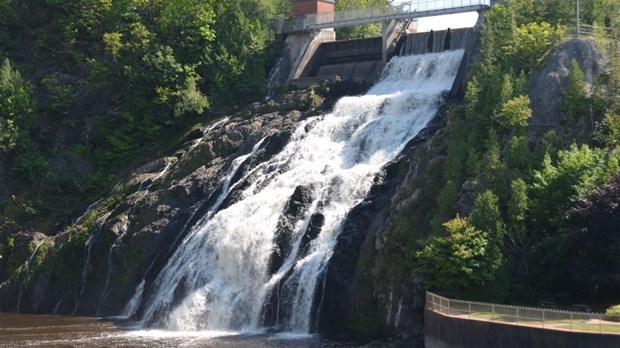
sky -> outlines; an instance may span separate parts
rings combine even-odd
[[[433,30],[445,30],[449,28],[453,28],[474,27],[478,17],[478,12],[468,12],[466,13],[422,18],[418,20],[418,32],[423,32]],[[394,5],[410,3],[410,0],[393,0],[390,2]],[[441,6],[439,1],[437,6]]]
[[[418,19],[418,23],[417,32],[423,32],[433,30],[445,30],[449,28],[456,29],[454,28],[473,27],[478,19],[478,12],[467,12],[467,13],[448,15],[439,16],[422,18]]]

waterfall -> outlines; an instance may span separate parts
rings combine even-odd
[[[129,318],[134,315],[137,311],[141,300],[143,295],[144,290],[145,280],[142,280],[138,286],[134,294],[125,307],[123,313],[120,315],[125,318]]]
[[[258,331],[269,325],[285,331],[308,333],[313,329],[312,314],[315,300],[319,302],[324,284],[321,276],[327,267],[347,213],[365,198],[376,176],[435,115],[442,100],[443,92],[451,88],[463,54],[462,50],[416,56],[396,57],[388,63],[379,82],[364,96],[346,97],[339,100],[330,114],[309,118],[300,124],[283,150],[266,162],[253,166],[241,166],[260,148],[262,141],[249,153],[232,162],[228,174],[221,182],[216,203],[188,233],[148,289],[140,284],[141,304],[138,315],[143,324],[175,330],[211,330]],[[134,311],[137,306],[134,298],[128,311]],[[234,189],[234,200],[228,197]],[[241,168],[248,172],[237,173]]]
[[[407,35],[400,51],[400,55],[417,55],[429,52],[437,53],[446,50],[452,50],[465,49],[469,37],[472,32],[473,28],[460,28],[437,31],[423,32]]]
[[[37,244],[33,250],[26,263],[23,271],[24,275],[24,279],[21,285],[19,290],[17,303],[16,307],[16,311],[19,312],[20,310],[22,299],[23,291],[27,284],[29,276],[30,268],[37,252],[41,245],[47,241],[44,239],[37,243]]]

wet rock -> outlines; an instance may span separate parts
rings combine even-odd
[[[269,265],[269,273],[274,274],[280,268],[287,257],[292,251],[293,233],[296,225],[305,214],[313,200],[312,189],[307,187],[298,185],[287,203],[283,213],[278,222],[274,239],[275,245],[275,249],[270,257]]]
[[[183,141],[184,142],[190,142],[190,141],[199,139],[203,138],[205,134],[203,129],[198,128],[200,129],[195,129],[188,133],[185,137]]]
[[[308,247],[311,241],[317,238],[325,222],[325,218],[323,214],[319,213],[316,213],[311,216],[310,221],[306,230],[303,236],[298,250],[298,254],[297,258],[300,258],[306,256],[308,251]]]
[[[402,153],[379,173],[366,199],[351,210],[347,216],[325,276],[325,285],[318,315],[318,331],[330,336],[345,334],[354,337],[397,337],[401,335],[422,334],[421,312],[424,302],[424,290],[414,274],[408,273],[406,265],[406,252],[393,230],[405,219],[419,225],[415,217],[402,217],[410,214],[411,208],[427,200],[434,200],[436,196],[436,170],[441,167],[441,130],[445,125],[445,120],[440,113],[430,124],[408,143]],[[394,292],[393,297],[401,299],[398,326],[394,317],[397,310],[391,312],[386,310],[390,292]],[[423,232],[427,227],[412,225],[403,227],[413,229],[420,228]]]

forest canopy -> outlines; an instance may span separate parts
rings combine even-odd
[[[269,19],[279,14],[290,14],[290,0],[111,0],[43,1],[0,0],[0,164],[9,171],[3,172],[22,184],[13,186],[9,195],[0,195],[0,220],[6,225],[42,221],[60,210],[70,209],[75,203],[99,195],[125,168],[175,144],[185,131],[198,122],[205,122],[219,111],[261,99],[266,93],[266,78],[279,53],[280,46],[269,29]],[[68,172],[55,170],[54,163],[81,163]]]
[[[582,1],[582,24],[595,26],[597,46],[611,59],[608,69],[588,85],[582,69],[584,62],[572,60],[560,109],[558,126],[541,134],[529,124],[533,114],[528,81],[534,73],[542,69],[554,47],[569,39],[575,15],[574,3],[570,1],[509,0],[487,12],[481,38],[481,53],[472,71],[463,104],[452,109],[448,117],[447,153],[443,169],[444,180],[432,212],[431,235],[425,239],[410,242],[411,267],[425,278],[426,285],[435,290],[457,292],[466,297],[502,301],[528,301],[537,294],[572,293],[583,301],[603,301],[616,297],[620,290],[618,256],[612,257],[609,250],[620,247],[614,207],[620,202],[615,192],[620,174],[620,152],[618,148],[620,123],[620,65],[618,45],[613,34],[620,26],[620,7],[616,1]],[[465,188],[476,198],[469,216],[458,215],[455,208]]]

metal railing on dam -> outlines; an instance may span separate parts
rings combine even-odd
[[[398,19],[408,19],[484,10],[489,9],[494,1],[490,0],[414,0],[396,5],[394,5],[337,11],[312,14],[290,18],[282,18],[276,19],[272,22],[274,31],[279,34],[293,32],[342,27],[380,22],[385,20]]]
[[[611,316],[599,313],[577,312],[543,308],[524,307],[451,299],[427,291],[426,298],[426,308],[434,312],[448,317],[489,322],[544,329],[586,333],[611,334],[620,334],[620,316]]]

